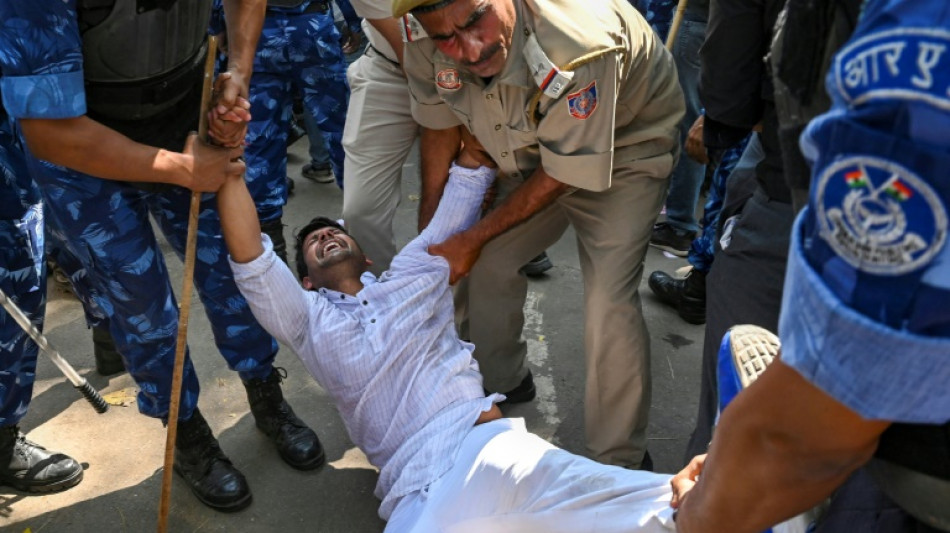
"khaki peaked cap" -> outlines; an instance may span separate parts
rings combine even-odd
[[[455,0],[392,0],[392,6],[393,16],[398,18],[419,7],[428,6],[434,6],[438,4],[448,4]]]

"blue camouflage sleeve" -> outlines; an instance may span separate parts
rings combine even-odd
[[[869,0],[851,40],[837,53],[826,82],[834,104],[830,112],[815,119],[802,136],[802,151],[813,165],[809,207],[800,215],[793,232],[780,325],[783,361],[825,392],[866,418],[916,423],[946,423],[950,418],[950,248],[947,242],[950,189],[950,59],[950,7],[944,2]]]
[[[69,118],[83,115],[86,111],[82,64],[82,46],[77,23],[74,0],[4,0],[0,5],[0,90],[4,107],[14,118]]]

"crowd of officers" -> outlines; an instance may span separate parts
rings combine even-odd
[[[681,21],[672,23],[672,1],[449,0],[336,0],[361,18],[367,49],[347,70],[332,6],[325,0],[170,2],[138,9],[128,2],[33,0],[0,4],[0,287],[40,326],[44,316],[47,257],[64,270],[92,326],[139,385],[138,410],[152,418],[167,418],[179,311],[151,220],[180,255],[184,249],[191,192],[214,192],[228,177],[245,172],[263,230],[286,261],[281,212],[289,194],[286,149],[296,97],[322,132],[335,181],[343,188],[342,219],[380,274],[397,252],[393,229],[403,164],[417,138],[421,154],[419,230],[429,224],[451,165],[463,143],[478,143],[498,167],[497,184],[482,220],[430,250],[451,265],[461,337],[474,343],[485,390],[505,394],[509,403],[532,401],[536,393],[522,336],[527,281],[522,268],[574,227],[584,283],[585,441],[591,459],[628,468],[651,468],[646,446],[650,391],[650,343],[638,292],[648,245],[688,257],[693,270],[684,278],[653,272],[649,287],[689,322],[707,322],[698,420],[686,457],[710,452],[703,475],[679,505],[682,531],[757,531],[813,505],[851,478],[864,490],[874,482],[852,474],[881,446],[890,465],[945,483],[950,476],[950,393],[950,316],[940,297],[950,292],[946,170],[950,72],[944,56],[950,9],[924,0],[839,0],[818,5],[805,1],[690,0]],[[318,438],[283,399],[276,341],[257,323],[233,281],[212,193],[202,199],[194,280],[221,354],[245,385],[254,419],[292,467],[311,470],[326,461]],[[30,405],[38,347],[0,310],[0,483],[27,491],[63,490],[82,480],[78,462],[27,441],[16,426]],[[230,495],[243,477],[227,458],[197,407],[200,384],[189,360],[185,364],[175,467],[202,502],[219,510],[244,506]],[[784,357],[724,413],[718,412],[716,358],[724,333],[742,322],[782,331]],[[206,142],[187,135],[197,122],[201,79],[211,21],[224,42]],[[694,215],[704,177],[710,186],[701,224]],[[925,439],[935,459],[908,463]],[[453,17],[474,7],[473,15],[458,24]],[[887,493],[906,509],[905,495]]]

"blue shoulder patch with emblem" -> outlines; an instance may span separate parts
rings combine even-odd
[[[815,205],[821,236],[843,260],[858,270],[879,275],[902,275],[927,265],[945,244],[947,233],[947,216],[945,207],[936,193],[929,184],[906,168],[893,162],[871,156],[853,155],[841,158],[820,172],[817,181]]]
[[[938,28],[919,28],[907,27],[872,33],[855,41],[844,48],[836,56],[834,70],[835,82],[842,97],[852,105],[858,105],[874,99],[899,99],[924,101],[941,109],[950,110],[950,56],[947,52],[950,45],[950,31]]]

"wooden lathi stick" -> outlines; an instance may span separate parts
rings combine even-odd
[[[178,324],[177,341],[168,415],[163,474],[159,507],[158,533],[166,533],[171,493],[171,486],[183,374],[190,306],[195,260],[199,210],[201,198],[201,192],[193,192],[191,196],[184,264],[183,283]],[[207,115],[210,110],[217,43],[215,36],[209,36],[202,91],[199,122],[198,141],[206,140],[208,128]]]

